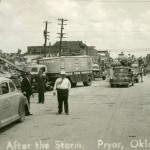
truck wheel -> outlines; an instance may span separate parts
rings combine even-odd
[[[114,87],[114,85],[112,84],[109,86]]]
[[[71,87],[75,87],[77,84],[78,83],[71,83]]]
[[[83,85],[86,86],[91,86],[92,82],[92,80],[91,76],[88,76],[88,80],[85,82],[83,82]]]
[[[137,83],[139,83],[139,79],[137,79]]]
[[[25,118],[25,107],[22,102],[21,104],[20,102],[19,109],[19,115],[20,117],[18,121],[21,123],[24,122]]]
[[[106,76],[102,76],[102,79],[105,80],[106,78]]]

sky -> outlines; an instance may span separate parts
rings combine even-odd
[[[48,40],[48,46],[50,42],[52,44],[59,40],[57,33],[61,32],[60,31],[59,18],[68,19],[65,23],[63,32],[66,33],[64,40],[71,41],[82,41],[89,46],[94,46],[98,50],[108,50],[111,56],[116,56],[122,51],[126,54],[132,54],[138,56],[144,56],[150,52],[150,0],[0,0],[0,49],[4,52],[16,52],[19,47],[22,51],[22,53],[26,52],[28,46],[42,46],[44,42],[43,32],[45,28],[45,21],[48,21],[48,30],[50,33],[50,40]]]

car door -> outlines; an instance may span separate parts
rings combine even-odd
[[[11,116],[14,120],[15,118],[16,117],[20,116],[18,114],[19,104],[20,96],[21,96],[20,92],[17,91],[16,87],[13,83],[9,81],[9,87],[10,93],[9,91],[10,102],[12,107],[11,108]]]
[[[1,115],[1,126],[6,125],[9,120],[10,115],[11,117],[11,105],[10,101],[9,90],[8,84],[7,82],[4,82],[0,83],[0,109],[1,113],[0,111]]]

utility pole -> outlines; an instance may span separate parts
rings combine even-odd
[[[57,20],[61,22],[62,23],[57,25],[61,25],[61,33],[56,33],[60,35],[61,36],[57,38],[60,38],[60,42],[59,53],[59,57],[61,57],[61,53],[62,45],[62,38],[66,38],[64,36],[65,32],[64,34],[63,31],[64,27],[63,26],[68,24],[64,24],[65,20],[66,21],[68,20],[61,18],[63,19],[59,19]]]
[[[45,38],[44,45],[44,57],[46,57],[46,52],[47,54],[46,49],[47,40],[50,40],[46,37],[50,36],[48,35],[49,31],[48,33],[47,28],[49,22],[47,21],[43,23],[45,23],[45,29],[43,35],[44,33],[44,40]]]
[[[85,42],[85,50],[84,55],[88,55],[87,45],[86,44],[86,39]]]

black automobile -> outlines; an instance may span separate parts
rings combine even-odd
[[[123,85],[127,87],[129,87],[131,84],[133,87],[134,83],[134,76],[132,71],[130,67],[127,67],[122,66],[118,67],[114,67],[113,73],[114,72],[112,77],[110,79],[110,86],[113,87],[117,86],[118,85]]]

